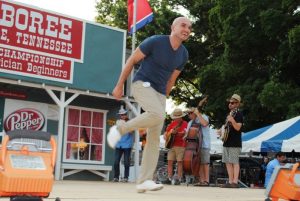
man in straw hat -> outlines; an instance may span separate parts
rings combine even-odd
[[[183,138],[185,134],[187,126],[187,123],[182,117],[186,116],[180,108],[176,108],[171,114],[170,116],[173,121],[167,126],[166,131],[164,134],[164,137],[169,144],[169,149],[167,157],[168,163],[168,183],[171,183],[173,181],[174,184],[180,184],[181,181],[183,176],[183,158],[185,147],[185,142]],[[177,161],[177,174],[178,178],[173,178],[173,165],[174,161]]]
[[[117,84],[112,93],[114,97],[118,100],[122,98],[124,84],[131,72],[135,64],[141,62],[138,72],[135,75],[132,86],[132,95],[145,112],[132,119],[124,124],[111,127],[107,137],[108,145],[114,148],[117,142],[124,133],[141,128],[147,128],[147,142],[144,149],[143,154],[140,174],[138,179],[136,188],[138,193],[143,193],[147,191],[155,191],[163,188],[163,184],[156,184],[153,180],[153,175],[157,165],[159,154],[159,150],[160,136],[165,117],[165,112],[166,98],[169,94],[184,66],[188,59],[188,52],[182,43],[189,38],[191,31],[191,21],[185,17],[178,17],[173,22],[171,26],[171,35],[157,35],[149,37],[142,42],[128,59],[122,71]]]
[[[226,132],[228,137],[223,139],[223,147],[222,160],[226,165],[226,167],[229,179],[229,182],[221,187],[228,188],[239,188],[238,181],[240,169],[239,160],[239,154],[241,153],[242,145],[241,134],[241,130],[243,122],[243,117],[242,113],[238,110],[240,106],[241,102],[241,97],[237,94],[233,94],[228,100],[228,107],[230,111],[227,117],[226,116],[226,121],[224,127],[226,129],[221,129],[216,132],[222,137]]]

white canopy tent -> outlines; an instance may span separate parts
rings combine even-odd
[[[281,122],[265,127],[248,132],[242,134],[242,152],[246,153],[249,152],[276,152],[280,151],[285,152],[290,152],[294,150],[296,152],[300,152],[300,115],[291,119]],[[211,154],[217,154],[222,153],[222,141],[218,139],[216,134],[212,132],[211,145]]]

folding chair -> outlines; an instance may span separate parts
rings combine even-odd
[[[287,164],[284,166],[277,166],[272,174],[270,181],[266,189],[265,195],[269,198],[273,201],[278,201],[279,199],[290,200],[300,200],[300,174],[299,163],[294,163],[296,164]]]

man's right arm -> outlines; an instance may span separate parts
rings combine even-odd
[[[124,67],[119,78],[118,82],[115,87],[112,93],[112,94],[117,100],[121,99],[121,98],[123,94],[123,88],[124,84],[131,72],[135,64],[136,64],[144,58],[145,56],[138,46],[134,52],[128,59],[126,62]]]
[[[200,125],[204,127],[208,126],[209,123],[207,119],[205,119],[199,111],[198,109],[195,109],[194,113],[195,113],[199,120]]]

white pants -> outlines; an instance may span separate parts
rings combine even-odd
[[[162,130],[164,122],[165,116],[166,96],[158,92],[151,87],[144,87],[142,81],[137,81],[132,84],[132,90],[133,96],[137,102],[142,108],[145,112],[130,120],[125,123],[118,125],[117,127],[121,134],[124,134],[139,128],[147,128],[147,135],[146,144],[143,151],[143,155],[142,159],[140,175],[137,183],[141,183],[147,180],[153,180],[153,175],[156,169],[157,164],[159,155],[159,149],[160,137]]]

